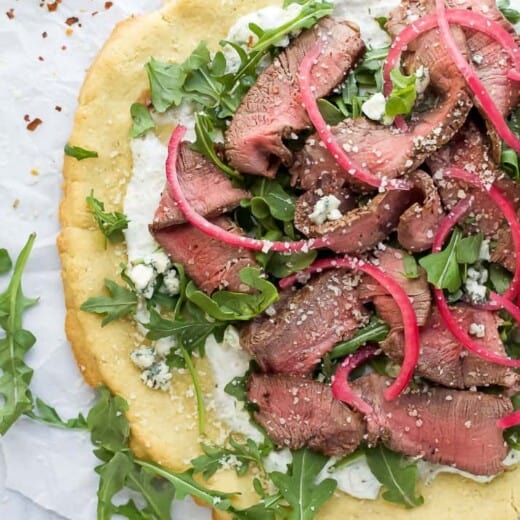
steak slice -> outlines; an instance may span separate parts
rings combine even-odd
[[[228,245],[221,241],[211,238],[190,224],[183,224],[159,230],[152,230],[153,236],[173,261],[182,264],[187,274],[201,290],[208,294],[218,289],[226,289],[237,292],[249,292],[251,288],[240,281],[239,274],[242,268],[257,266],[254,254],[250,251]],[[222,216],[211,221],[226,230],[241,235],[241,230],[228,218]]]
[[[183,142],[180,147],[177,168],[180,185],[187,199],[196,212],[206,217],[215,217],[236,207],[242,199],[251,197],[249,193],[245,190],[234,188],[229,178],[213,163],[201,154],[191,149],[188,142]],[[177,224],[185,223],[186,220],[171,194],[167,183],[155,214],[152,225],[153,229],[157,230]]]
[[[305,55],[315,44],[318,39],[326,37],[328,44],[320,60],[319,66],[313,68],[312,75],[317,97],[323,97],[336,86],[364,50],[364,45],[360,37],[358,28],[347,22],[341,22],[325,17],[315,27],[304,32],[290,44],[258,78],[256,82],[247,93],[235,114],[225,137],[226,156],[231,165],[241,172],[269,177],[274,177],[280,163],[287,165],[292,164],[292,153],[283,142],[283,138],[289,138],[295,132],[310,128],[310,122],[303,106],[299,90],[298,75],[300,65]]]
[[[246,324],[240,334],[241,345],[256,359],[263,371],[270,372],[303,375],[309,375],[323,356],[338,342],[349,338],[368,321],[369,313],[359,301],[357,290],[358,278],[347,272],[331,270],[313,278],[299,290],[286,292],[274,308],[276,312],[273,316],[263,315]]]
[[[449,141],[460,128],[464,122],[472,104],[466,89],[465,82],[444,48],[437,30],[432,30],[419,37],[409,45],[409,52],[406,61],[406,69],[409,74],[421,67],[429,69],[430,83],[429,89],[437,96],[437,101],[432,108],[424,112],[417,112],[412,115],[408,131],[401,132],[392,127],[382,125],[363,117],[345,120],[331,129],[338,141],[355,161],[379,177],[391,179],[416,170],[429,155]],[[297,183],[306,190],[316,186],[318,180],[324,176],[341,177],[345,182],[359,186],[347,172],[343,172],[332,156],[322,144],[317,136],[313,135],[307,141],[302,151],[297,154],[295,162],[291,169],[293,185]],[[465,44],[464,34],[458,29],[454,29],[454,36],[463,48]],[[392,19],[395,14],[391,13],[390,24],[394,23]]]
[[[496,424],[497,420],[512,412],[511,402],[508,398],[476,392],[421,386],[402,394],[396,400],[388,401],[383,397],[383,393],[392,380],[372,373],[354,381],[352,385],[374,409],[374,419],[367,422],[370,437],[374,440],[379,439],[390,449],[413,457],[417,456],[431,462],[449,465],[476,475],[493,475],[503,470],[502,462],[508,451],[507,445],[504,441],[502,431]]]
[[[266,375],[252,374],[249,380],[247,394],[250,401],[258,406],[259,410],[254,415],[256,420],[267,432],[271,440],[279,447],[287,447],[291,449],[299,449],[305,446],[329,456],[343,456],[353,452],[361,442],[366,429],[361,415],[353,411],[341,402],[333,398],[330,386],[314,381],[298,377],[283,375]]]
[[[410,298],[416,314],[418,325],[421,326],[425,324],[430,313],[431,305],[431,295],[425,271],[418,266],[419,277],[412,279],[405,277],[404,252],[398,249],[386,247],[384,251],[380,252],[374,262],[379,268],[398,283]],[[381,285],[368,275],[363,275],[359,287],[359,297],[362,302],[372,301],[380,317],[393,328],[399,328],[403,326],[400,310],[394,300]]]
[[[434,237],[444,216],[441,200],[433,181],[431,177],[420,169],[410,175],[414,185],[413,191],[418,192],[421,197],[421,201],[415,203],[411,206],[401,215],[397,229],[397,237],[399,244],[412,253],[421,252],[431,249]]]
[[[452,335],[445,325],[435,306],[428,320],[420,331],[420,352],[418,364],[416,370],[417,374],[445,386],[462,389],[478,386],[500,385],[509,388],[520,382],[520,378],[514,371],[507,367],[488,362],[468,352],[464,348]],[[484,347],[496,353],[505,354],[505,350],[498,331],[499,319],[493,312],[477,309],[464,305],[460,305],[453,308],[454,314],[465,330],[469,331],[472,324],[483,328],[483,338],[473,338]],[[394,361],[399,363],[403,361],[404,343],[404,335],[400,329],[393,329],[388,336],[380,345],[384,352]]]

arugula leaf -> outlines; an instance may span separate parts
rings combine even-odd
[[[253,215],[259,219],[263,219],[270,215],[279,220],[286,222],[290,222],[294,219],[295,205],[296,198],[286,192],[282,187],[278,181],[265,178],[260,178],[255,181],[250,190],[253,196],[250,202]]]
[[[267,456],[272,449],[272,443],[263,443],[259,445],[251,439],[247,439],[245,443],[240,443],[231,436],[228,440],[230,447],[224,447],[212,446],[205,444],[201,444],[204,454],[192,460],[193,474],[201,473],[206,481],[210,478],[225,464],[229,464],[233,466],[238,476],[246,474],[252,464],[258,468],[265,476],[266,472],[263,463],[263,458]]]
[[[105,279],[104,284],[111,296],[103,296],[91,297],[81,305],[80,309],[85,312],[100,314],[104,314],[105,316],[102,321],[101,325],[104,326],[113,321],[121,318],[136,311],[138,300],[136,294],[132,291],[110,280]]]
[[[461,232],[455,229],[450,239],[448,246],[440,252],[427,255],[419,260],[419,264],[426,270],[428,282],[440,289],[447,289],[452,293],[456,292],[461,287],[462,282],[459,265],[457,261],[457,247],[461,239]]]
[[[147,338],[154,340],[174,336],[180,345],[181,344],[190,351],[198,349],[201,354],[203,353],[204,345],[207,338],[210,334],[215,334],[226,326],[218,322],[210,322],[206,320],[201,316],[192,316],[188,319],[180,318],[173,320],[167,319],[160,316],[155,309],[150,309],[150,322],[143,325],[148,329]]]
[[[293,460],[288,469],[287,475],[280,472],[273,472],[268,474],[292,509],[289,518],[291,520],[313,520],[317,511],[332,495],[337,485],[336,480],[327,479],[316,485],[315,479],[328,461],[328,457],[305,449],[293,451]]]
[[[415,490],[418,474],[417,465],[409,460],[405,457],[388,449],[380,444],[374,448],[367,448],[365,451],[366,460],[371,471],[380,483],[384,485],[387,490],[383,493],[382,497],[386,500],[395,503],[403,505],[407,508],[412,508],[423,504],[424,500],[422,496],[417,496]]]
[[[497,293],[502,294],[507,290],[510,285],[512,277],[511,273],[504,268],[498,264],[492,263],[489,267],[489,277],[491,282]]]
[[[77,146],[73,146],[67,143],[64,148],[65,155],[75,158],[79,161],[90,158],[97,158],[99,154],[95,151],[93,151]]]
[[[520,180],[520,169],[518,155],[515,151],[510,148],[502,141],[502,150],[500,168],[504,170],[515,180]],[[520,135],[520,109],[517,109],[511,113],[508,121],[508,125],[515,135]]]
[[[4,435],[19,417],[32,409],[32,397],[29,389],[29,385],[32,378],[33,370],[25,364],[24,357],[34,344],[36,339],[30,332],[22,328],[22,317],[25,310],[36,303],[37,299],[28,299],[24,294],[22,288],[22,275],[34,243],[36,235],[31,234],[16,261],[12,276],[6,290],[0,294],[0,326],[4,333],[0,340],[0,395],[4,399],[0,406],[0,434]]]
[[[417,79],[415,73],[409,76],[403,75],[397,67],[390,72],[390,76],[393,88],[386,102],[385,113],[387,117],[394,117],[400,115],[406,115],[410,114],[416,101],[417,95],[415,84]]]
[[[249,320],[257,316],[272,304],[279,299],[278,291],[274,285],[262,277],[261,271],[258,268],[246,267],[240,271],[240,280],[247,285],[258,291],[252,294],[242,293],[236,293],[224,290],[216,292],[210,297],[196,288],[192,281],[186,286],[186,297],[210,316],[221,321]]]
[[[512,24],[516,24],[520,22],[520,12],[515,9],[510,8],[510,0],[499,0],[497,4],[499,9],[507,20]]]
[[[368,325],[356,333],[353,337],[346,341],[337,344],[330,353],[330,358],[335,359],[343,357],[356,351],[360,347],[369,342],[378,342],[382,341],[387,337],[390,327],[382,320],[376,317],[371,319]]]
[[[194,150],[200,153],[210,160],[220,169],[232,179],[242,179],[240,173],[230,167],[223,162],[215,151],[214,144],[219,136],[219,131],[215,129],[214,125],[211,119],[207,114],[201,113],[197,113],[195,116],[195,126],[196,140],[190,147]]]
[[[328,125],[334,126],[338,124],[344,120],[344,116],[341,110],[335,105],[326,99],[320,98],[317,102],[320,112],[322,116]]]
[[[0,274],[2,274],[6,273],[10,271],[12,267],[12,262],[10,256],[8,252],[5,248],[1,248],[3,249],[0,249]]]
[[[143,135],[155,127],[154,121],[147,107],[140,103],[135,103],[131,105],[130,112],[133,124],[129,134],[133,138],[135,138]]]
[[[128,220],[126,216],[119,212],[105,212],[104,203],[94,197],[92,190],[90,195],[86,197],[87,204],[100,230],[107,238],[110,242],[118,242],[123,240],[124,238],[122,231],[128,227]]]
[[[26,415],[32,419],[59,428],[77,430],[86,430],[88,427],[85,417],[80,413],[77,418],[73,418],[65,421],[60,417],[56,410],[44,402],[39,398],[37,398],[35,403],[37,414],[33,410],[26,412]]]
[[[508,429],[504,431],[504,437],[506,441],[513,449],[520,450],[520,426],[516,426]],[[514,410],[520,410],[520,393],[518,393],[511,398]]]
[[[179,106],[183,99],[183,94],[181,90],[187,75],[182,65],[173,63],[164,63],[152,57],[145,67],[148,76],[150,87],[151,98],[154,108],[160,113],[164,112],[173,105]]]
[[[302,252],[289,254],[279,253],[271,253],[270,257],[265,267],[266,271],[277,278],[283,278],[292,274],[303,270],[313,263],[317,256],[317,250],[313,250],[306,253]]]
[[[475,263],[479,258],[480,254],[480,250],[483,240],[483,233],[477,233],[479,234],[466,237],[460,240],[456,248],[456,258],[458,263],[471,264]]]

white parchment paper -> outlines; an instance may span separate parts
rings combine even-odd
[[[32,386],[33,393],[55,407],[66,419],[88,409],[94,401],[93,392],[84,384],[73,359],[64,332],[64,306],[60,275],[60,265],[55,244],[58,229],[57,210],[59,205],[63,148],[71,129],[77,94],[87,68],[117,22],[129,16],[158,8],[162,0],[115,0],[111,2],[96,0],[62,0],[54,11],[48,9],[53,0],[0,0],[0,245],[17,254],[30,233],[36,231],[38,236],[24,279],[24,290],[30,296],[40,296],[40,303],[27,313],[25,324],[37,336],[37,343],[26,360],[35,371]],[[95,520],[97,477],[93,468],[97,464],[88,435],[79,432],[63,431],[21,419],[0,442],[0,518],[4,520],[54,520],[61,518],[80,520]],[[200,520],[210,518],[209,512],[188,501],[174,505],[172,518]],[[43,122],[32,132],[25,127],[37,117]],[[68,25],[66,20],[75,16],[79,21]],[[5,285],[6,278],[0,278],[0,288]]]

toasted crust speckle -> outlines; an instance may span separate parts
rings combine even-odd
[[[120,271],[119,263],[125,259],[124,245],[109,245],[96,228],[85,206],[85,198],[93,188],[97,197],[105,202],[108,209],[121,211],[125,187],[131,173],[131,158],[128,135],[131,124],[129,108],[148,86],[143,66],[151,55],[164,60],[182,60],[202,38],[212,45],[224,37],[233,21],[240,15],[275,2],[271,0],[181,0],[167,2],[161,11],[141,17],[134,17],[118,25],[90,68],[81,91],[70,143],[97,151],[100,158],[80,161],[65,156],[63,195],[60,211],[62,227],[58,242],[62,263],[67,312],[66,329],[77,361],[87,382],[93,386],[104,384],[130,402],[128,416],[132,426],[132,445],[138,456],[151,459],[175,470],[185,470],[188,461],[199,453],[194,400],[184,396],[191,382],[187,375],[175,374],[171,394],[150,390],[141,383],[138,372],[130,361],[129,353],[141,339],[130,321],[118,321],[101,328],[98,316],[81,312],[79,307],[87,298],[102,293],[104,278],[117,279]],[[322,520],[353,518],[424,520],[439,518],[457,520],[470,514],[473,520],[515,520],[520,508],[520,470],[506,472],[490,485],[481,485],[450,475],[441,476],[430,486],[423,489],[425,505],[409,512],[382,501],[359,501],[338,492],[317,517]],[[245,506],[255,500],[250,476],[239,479],[230,471],[217,474],[210,482],[211,486],[225,491],[242,492],[236,505]],[[217,432],[210,419],[207,436],[216,438]],[[202,377],[206,394],[212,388],[208,375]],[[209,373],[209,368],[204,361],[197,364],[199,371]],[[212,517],[222,520],[230,516],[215,510]]]

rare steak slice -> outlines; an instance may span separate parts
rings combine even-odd
[[[249,292],[250,288],[241,282],[239,275],[242,268],[257,266],[255,258],[251,251],[230,246],[221,241],[211,238],[190,224],[182,224],[151,232],[153,236],[173,261],[180,263],[184,268],[187,274],[201,290],[209,294],[218,289],[225,289],[237,292]],[[228,231],[240,234],[241,230],[227,217],[222,216],[213,220],[213,223]]]
[[[476,475],[493,475],[503,470],[502,462],[507,455],[508,449],[503,437],[503,431],[496,425],[497,420],[511,413],[512,409],[511,401],[505,397],[469,391],[463,391],[436,387],[419,386],[402,394],[395,400],[387,401],[382,394],[392,380],[375,374],[370,374],[354,381],[352,385],[374,409],[374,417],[366,422],[372,442],[378,439],[391,449],[409,456],[422,458],[431,462],[449,465]]]
[[[292,164],[292,152],[285,146],[283,139],[292,137],[294,133],[310,127],[310,122],[303,107],[298,82],[298,74],[300,65],[305,55],[316,43],[319,38],[326,39],[326,44],[318,65],[314,67],[312,73],[316,96],[321,98],[333,89],[342,79],[365,48],[360,36],[358,28],[349,23],[325,18],[313,28],[306,31],[292,42],[259,77],[257,81],[247,93],[234,116],[225,138],[226,157],[232,166],[244,173],[274,177],[280,163],[287,165]]]
[[[343,271],[328,271],[313,278],[297,291],[282,293],[281,299],[270,313],[257,318],[245,325],[240,334],[241,344],[256,360],[263,371],[268,372],[304,375],[310,374],[323,356],[339,341],[350,338],[356,331],[368,321],[369,313],[360,302],[356,288],[358,278],[350,273]]]
[[[409,297],[414,308],[419,326],[424,325],[429,317],[431,306],[431,295],[425,271],[418,266],[418,278],[407,278],[404,260],[406,253],[398,249],[386,247],[383,251],[379,252],[374,262],[382,271],[399,283]],[[359,297],[362,302],[372,301],[380,317],[393,328],[399,328],[403,326],[402,318],[399,308],[392,297],[384,288],[371,277],[363,274],[359,287]]]
[[[416,373],[444,386],[463,389],[478,386],[500,385],[506,387],[512,387],[520,382],[520,378],[514,371],[507,367],[488,362],[468,352],[464,348],[450,333],[435,306],[428,320],[420,330],[420,353]],[[494,313],[486,310],[476,309],[466,305],[459,305],[453,308],[453,312],[459,323],[470,333],[477,334],[482,337],[474,337],[475,341],[492,352],[504,355],[505,351],[498,329],[501,320]],[[388,336],[380,345],[384,352],[394,361],[399,363],[403,361],[404,343],[404,337],[401,329],[393,329]]]
[[[435,100],[432,107],[423,112],[413,112],[407,131],[400,131],[393,127],[380,124],[363,117],[348,119],[333,127],[332,131],[337,140],[357,163],[382,179],[391,179],[416,170],[428,156],[448,142],[463,124],[472,105],[464,80],[443,46],[437,30],[432,30],[420,36],[409,45],[405,63],[406,72],[412,73],[421,67],[428,70],[430,79],[428,92]],[[344,172],[316,135],[312,135],[307,141],[302,151],[297,154],[295,162],[291,169],[293,183],[297,183],[306,190],[316,186],[320,178],[325,176],[340,177],[347,183],[360,186],[348,172]],[[461,47],[465,48],[465,37],[460,29],[453,29],[454,35]],[[389,24],[395,23],[391,13]]]
[[[248,384],[248,399],[259,407],[254,418],[267,432],[272,441],[278,446],[293,449],[299,449],[305,446],[329,456],[344,456],[354,451],[361,442],[366,429],[360,414],[354,412],[340,401],[333,399],[331,388],[323,383],[298,377],[283,375],[266,375],[252,374]]]
[[[230,180],[216,165],[201,154],[191,149],[188,142],[183,142],[180,147],[177,168],[179,182],[184,193],[190,204],[196,212],[206,217],[215,217],[236,207],[241,200],[250,196],[248,192],[242,189],[234,188]],[[153,220],[152,227],[156,230],[186,222],[185,218],[172,197],[167,184],[166,185]]]

